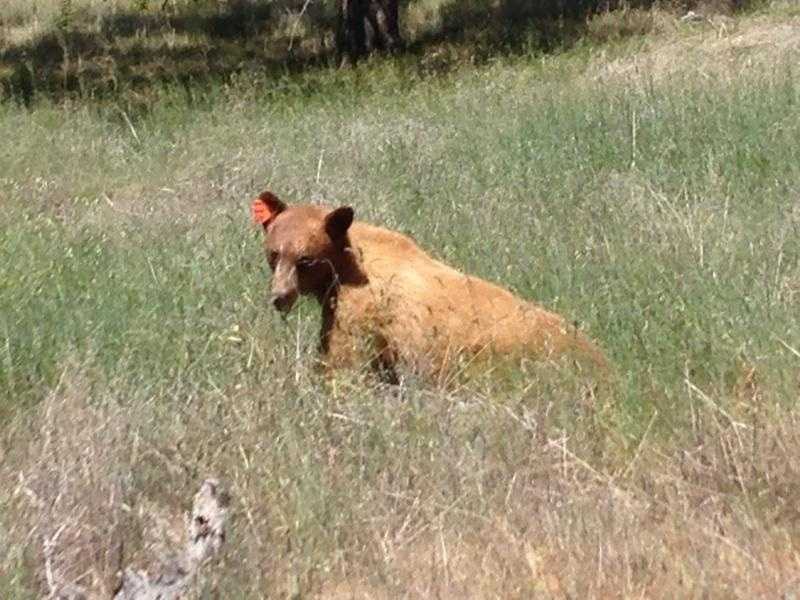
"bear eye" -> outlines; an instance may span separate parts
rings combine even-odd
[[[297,266],[299,269],[303,269],[311,267],[315,262],[315,258],[308,256],[301,256],[297,261]]]
[[[278,253],[274,251],[270,251],[268,255],[268,263],[271,269],[275,270],[274,269],[278,261]]]

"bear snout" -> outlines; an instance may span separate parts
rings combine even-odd
[[[281,313],[288,313],[291,309],[297,298],[297,295],[294,291],[281,294],[272,294],[272,303],[274,308]]]

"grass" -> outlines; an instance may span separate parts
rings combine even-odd
[[[339,63],[334,48],[336,21],[335,3],[325,1],[283,0],[170,0],[166,2],[131,0],[9,0],[0,7],[0,97],[9,97],[27,106],[39,97],[101,101],[139,106],[149,104],[164,86],[181,87],[188,96],[255,71],[265,73],[270,80],[334,67]],[[486,64],[500,55],[522,56],[564,50],[577,44],[617,42],[646,34],[675,30],[676,14],[690,6],[710,15],[731,10],[732,5],[756,7],[761,0],[713,0],[658,2],[639,0],[632,2],[585,0],[566,3],[556,0],[531,3],[526,0],[418,0],[401,5],[407,70],[425,75],[447,72],[466,64]],[[654,5],[671,7],[672,12],[641,8]],[[584,16],[592,11],[598,14],[590,20]]]
[[[211,85],[159,84],[141,101],[37,100],[29,110],[7,101],[0,109],[0,158],[0,412],[5,423],[0,437],[0,597],[35,597],[44,591],[42,545],[64,524],[56,567],[67,581],[106,591],[114,571],[113,540],[126,536],[126,562],[142,565],[174,538],[174,523],[202,476],[220,475],[233,492],[235,520],[226,556],[204,585],[219,597],[702,597],[777,597],[792,587],[798,564],[796,490],[800,329],[798,325],[800,188],[796,13],[780,8],[735,20],[725,33],[706,25],[605,46],[582,44],[565,53],[504,58],[438,75],[435,55],[413,69],[405,59],[370,62],[346,72],[320,70],[278,79],[253,69]],[[285,323],[267,305],[268,276],[258,233],[248,223],[249,198],[266,186],[288,199],[353,204],[359,217],[409,232],[436,255],[470,272],[498,281],[580,322],[605,347],[620,376],[612,397],[594,406],[568,374],[543,372],[505,387],[488,376],[451,390],[413,381],[392,390],[347,377],[326,388],[311,369],[318,319],[309,302]]]

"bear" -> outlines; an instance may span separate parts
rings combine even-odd
[[[354,210],[348,206],[333,208],[307,204],[288,206],[270,191],[264,191],[252,203],[252,219],[263,227],[267,261],[272,272],[271,298],[274,309],[287,314],[301,295],[313,296],[321,306],[322,322],[319,341],[322,363],[325,370],[369,366],[387,380],[397,382],[398,367],[423,376],[441,377],[464,363],[483,363],[488,360],[548,360],[567,355],[575,363],[606,369],[607,359],[594,342],[560,316],[493,283],[463,273],[430,256],[410,237],[392,230],[354,220]]]

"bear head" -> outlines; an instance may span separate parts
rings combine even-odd
[[[317,205],[300,205],[289,207],[269,191],[264,191],[253,201],[251,209],[254,221],[262,226],[265,234],[264,241],[268,264],[272,272],[271,299],[274,307],[283,314],[290,311],[299,295],[313,295],[322,303],[353,267],[348,231],[353,221],[354,210],[347,205],[332,210]]]

